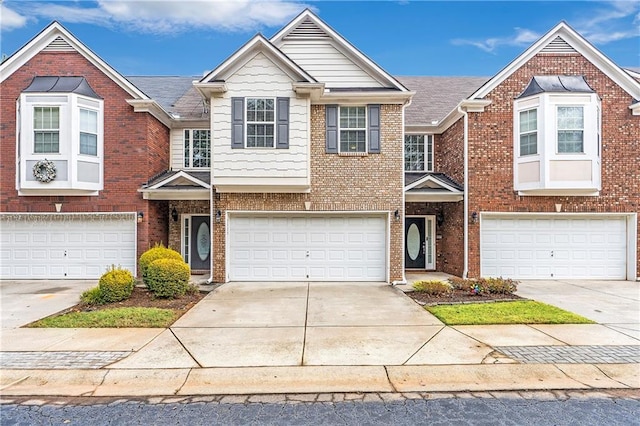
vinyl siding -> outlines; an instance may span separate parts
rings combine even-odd
[[[226,81],[228,89],[223,98],[212,98],[213,179],[220,178],[284,178],[307,179],[309,175],[309,135],[308,131],[309,121],[309,100],[296,98],[292,88],[292,79],[262,53],[258,53]],[[289,134],[289,149],[255,148],[231,149],[231,97],[290,97]]]
[[[333,46],[331,40],[327,39],[308,40],[285,40],[279,48],[289,57],[317,80],[326,84],[326,88],[360,88],[383,87],[383,85],[363,70],[346,56]]]

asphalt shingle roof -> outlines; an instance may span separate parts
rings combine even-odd
[[[193,81],[199,77],[187,76],[126,76],[128,80],[148,96],[159,103],[167,112],[174,112],[175,104],[192,86]]]

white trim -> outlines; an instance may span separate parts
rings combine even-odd
[[[410,184],[405,186],[404,190],[405,192],[418,187],[429,181],[437,184],[443,188],[451,192],[456,193],[462,193],[459,190],[447,184],[436,177],[432,175],[427,175],[416,181]],[[413,173],[411,172],[404,172],[407,173]],[[423,173],[429,173],[428,171]],[[415,173],[420,173],[419,171]]]
[[[440,192],[436,193],[424,192],[416,193],[407,192],[405,195],[405,201],[408,202],[458,202],[464,200],[464,193],[462,192],[452,193],[448,194],[444,194]]]
[[[369,125],[368,120],[369,110],[368,105],[338,105],[337,129],[338,149],[338,154],[361,154],[365,155],[369,153]],[[364,151],[358,151],[360,150],[352,151],[342,151],[341,147],[342,143],[341,138],[341,130],[350,131],[364,131],[365,139],[365,144]],[[364,116],[365,124],[364,128],[352,128],[348,127],[343,129],[340,124],[341,118],[341,114],[342,108],[364,108]]]
[[[521,218],[525,217],[546,218],[596,218],[619,217],[625,217],[627,225],[627,253],[626,280],[633,280],[637,274],[637,261],[638,245],[637,247],[638,231],[637,225],[638,217],[638,213],[622,212],[604,212],[600,213],[578,212],[556,213],[558,212],[479,212],[479,247],[482,247],[482,223],[484,218],[503,217],[508,217]],[[482,251],[480,249],[478,260],[481,269],[482,265]],[[482,270],[480,269],[480,275],[482,276]]]
[[[158,189],[175,180],[179,178],[183,178],[188,180],[196,184],[201,186],[206,189],[210,189],[211,185],[203,181],[192,176],[188,173],[182,170],[169,177],[149,187],[138,191],[141,192],[153,189]]]
[[[563,21],[558,24],[543,36],[480,88],[469,97],[469,99],[482,98],[488,94],[533,57],[537,54],[547,45],[558,36],[559,36],[612,80],[635,99],[640,99],[640,84],[630,74],[619,67],[604,55],[579,34]]]
[[[365,65],[363,66],[377,75],[373,76],[376,80],[380,79],[385,80],[395,88],[402,92],[408,92],[407,88],[403,86],[400,82],[381,68],[325,23],[309,9],[306,9],[295,18],[288,24],[270,38],[270,42],[277,46],[283,43],[283,38],[301,22],[308,18],[319,27],[337,44],[336,48],[343,51],[347,56],[359,65]]]
[[[425,133],[417,132],[405,131],[403,137],[403,153],[405,153],[406,147],[405,145],[407,136],[423,136],[423,152],[425,155],[425,160],[427,157],[427,152],[428,154],[426,139],[430,139],[431,150],[431,154],[429,159],[431,164],[430,168],[427,167],[427,161],[424,162],[424,166],[423,170],[408,170],[404,169],[405,173],[408,172],[415,172],[417,173],[422,172],[426,173],[434,171],[435,161],[435,138],[433,133]],[[404,160],[403,162],[403,168],[404,166]]]
[[[148,200],[208,200],[210,196],[210,190],[208,189],[187,188],[179,189],[160,188],[155,190],[142,189],[138,189],[138,192],[142,193],[143,199]]]
[[[219,82],[213,82],[213,80],[224,80],[236,70],[239,62],[256,50],[264,53],[268,53],[270,57],[276,59],[280,64],[285,66],[288,70],[281,68],[284,71],[291,77],[293,81],[297,81],[301,78],[310,83],[318,82],[310,75],[273,45],[270,41],[260,34],[257,34],[217,67],[202,78],[198,83],[205,83],[209,84],[214,83],[216,90],[220,91],[221,89],[226,91],[226,86],[223,87]]]

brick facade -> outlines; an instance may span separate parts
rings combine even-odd
[[[381,105],[381,153],[358,157],[341,156],[325,153],[325,108],[321,105],[311,105],[311,192],[303,194],[253,194],[221,193],[213,208],[223,211],[222,222],[213,224],[214,256],[214,281],[223,283],[226,279],[225,260],[226,231],[225,212],[237,210],[250,211],[305,211],[305,202],[311,202],[310,211],[338,212],[343,211],[381,212],[390,213],[392,217],[395,210],[403,211],[402,199],[403,177],[402,105]],[[403,279],[402,260],[403,249],[402,245],[403,237],[402,221],[390,220],[390,257],[389,264],[391,281]]]
[[[150,177],[167,168],[169,152],[169,130],[151,115],[144,113],[134,113],[132,107],[125,102],[133,97],[77,52],[40,52],[4,81],[0,88],[0,115],[2,119],[0,126],[2,160],[0,164],[0,212],[55,212],[54,203],[63,203],[62,212],[143,212],[144,221],[138,224],[137,235],[137,249],[138,255],[155,243],[166,240],[167,230],[167,203],[144,200],[137,190]],[[18,196],[16,188],[16,102],[22,90],[29,86],[34,76],[83,76],[98,95],[104,99],[104,189],[96,196]]]
[[[492,102],[483,113],[469,113],[469,212],[554,212],[555,203],[561,203],[563,212],[627,212],[631,213],[640,211],[640,175],[637,168],[640,163],[640,116],[633,116],[628,106],[633,102],[632,97],[586,59],[578,54],[537,54],[486,96]],[[598,197],[519,196],[513,189],[513,101],[524,89],[533,75],[584,75],[589,86],[596,91],[602,102],[602,189]],[[469,224],[469,276],[476,276],[480,274],[479,224]],[[640,276],[640,261],[636,276]]]

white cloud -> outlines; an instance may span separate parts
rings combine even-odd
[[[25,25],[28,19],[15,11],[7,7],[2,3],[0,3],[0,28],[4,31],[8,31],[19,28]]]
[[[47,2],[28,2],[28,9],[25,4],[11,3],[15,10],[37,18],[76,23],[84,23],[105,26],[121,26],[131,31],[161,34],[179,33],[192,29],[209,29],[225,31],[252,31],[264,26],[278,26],[287,22],[308,6],[295,0],[187,0],[183,1],[171,0],[100,0],[88,7],[86,2],[73,2],[62,4]]]
[[[583,36],[592,43],[600,45],[619,40],[640,37],[638,26],[640,22],[640,0],[620,0],[599,3],[595,8],[580,8],[577,16],[570,24]],[[532,30],[521,28],[515,28],[514,34],[503,37],[492,37],[481,40],[455,39],[450,42],[456,45],[471,45],[490,53],[495,53],[500,46],[528,46],[537,40],[542,35]],[[590,4],[596,5],[596,2]]]
[[[495,52],[498,47],[505,46],[525,46],[531,44],[541,36],[537,33],[531,30],[520,28],[515,28],[515,34],[509,36],[496,38],[490,38],[483,40],[477,40],[455,39],[450,42],[456,45],[469,45],[477,47],[487,52],[491,53]]]

